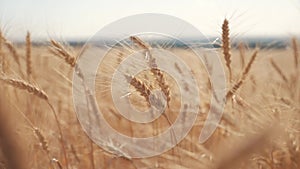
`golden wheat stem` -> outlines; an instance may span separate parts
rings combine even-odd
[[[64,143],[65,139],[64,139],[60,123],[58,119],[58,117],[53,106],[50,103],[48,99],[47,102],[47,103],[52,111],[53,115],[54,115],[57,126],[58,127],[60,136],[59,139],[61,143],[63,153],[65,162],[67,167],[68,169],[69,167],[69,165],[67,156],[66,149]]]
[[[288,82],[288,79],[285,75],[281,69],[271,57],[270,62],[272,66],[278,74],[283,80],[284,82]]]
[[[31,121],[22,111],[18,110],[17,106],[14,107],[17,109],[17,110],[23,117],[27,123],[28,123],[34,134],[37,138],[39,141],[43,151],[46,153],[49,160],[50,162],[51,160],[51,156],[49,148],[47,139],[46,138],[43,134],[39,128],[35,127],[33,123]],[[52,169],[54,169],[52,165],[53,164],[50,164]]]
[[[21,75],[21,77],[24,77],[21,67],[20,61],[20,57],[18,53],[17,54],[17,49],[15,47],[12,43],[13,42],[8,41],[5,37],[2,36],[2,38],[4,42],[5,45],[8,49],[12,55],[14,59],[18,66],[19,71]]]
[[[95,169],[94,154],[94,151],[93,142],[94,141],[90,140],[90,150],[91,150],[90,154],[90,158],[92,166],[92,169]]]
[[[244,68],[245,64],[245,47],[244,43],[239,43],[238,47],[240,55],[241,63],[241,67]]]
[[[59,169],[63,169],[62,165],[59,160],[58,160],[55,158],[54,157],[51,161],[56,164],[56,165],[58,168]]]
[[[0,57],[1,61],[0,59],[1,64],[2,68],[1,66],[1,71],[4,72],[5,72],[4,66],[5,68],[4,61],[5,63],[4,58],[5,60],[3,53],[3,46],[2,48],[3,42],[3,38],[2,31],[0,28]]]
[[[60,135],[59,139],[61,143],[67,167],[68,169],[68,164],[67,155],[64,143],[64,140],[61,127],[57,116],[54,108],[50,103],[48,97],[48,95],[42,90],[24,81],[15,79],[8,78],[4,78],[0,77],[0,80],[5,83],[14,87],[22,90],[26,90],[27,92],[32,94],[46,101],[50,108],[54,116],[57,126],[59,130]]]

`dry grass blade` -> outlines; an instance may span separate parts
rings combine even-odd
[[[76,62],[76,58],[70,53],[72,52],[67,51],[60,43],[56,41],[51,39],[50,41],[51,45],[49,48],[50,52],[57,56],[58,56],[64,59],[66,63],[70,65],[71,67],[75,67]]]
[[[222,25],[222,47],[225,60],[226,64],[227,69],[228,67],[229,75],[229,80],[231,83],[232,78],[231,61],[230,43],[229,30],[229,23],[227,19],[225,19]]]
[[[32,68],[31,53],[31,39],[30,34],[31,33],[27,32],[26,39],[26,61],[27,71],[26,69],[27,75],[27,79],[29,82],[32,72]]]
[[[292,41],[292,45],[294,56],[294,61],[296,70],[298,67],[299,61],[298,60],[299,58],[298,47],[296,38],[293,38]]]
[[[232,97],[237,90],[241,87],[243,83],[250,71],[252,65],[254,61],[257,56],[258,50],[255,50],[251,57],[250,61],[249,62],[246,66],[246,68],[245,68],[239,81],[235,84],[234,85],[231,90],[228,91],[226,95],[226,99],[228,99]]]
[[[288,83],[288,79],[285,75],[281,69],[271,57],[270,62],[272,66],[278,74],[283,80],[284,82]]]

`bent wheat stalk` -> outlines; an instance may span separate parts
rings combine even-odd
[[[271,57],[270,62],[272,66],[280,77],[282,78],[284,82],[288,83],[288,79],[281,69]]]
[[[232,89],[227,92],[226,96],[226,100],[230,99],[235,93],[242,85],[250,71],[252,65],[257,55],[258,51],[257,48],[252,55],[250,60],[246,66],[246,67],[243,72],[240,79],[232,88]]]
[[[43,100],[45,100],[50,108],[53,114],[59,131],[60,135],[59,139],[62,147],[65,160],[68,169],[68,163],[66,149],[64,143],[65,140],[64,139],[62,131],[61,126],[60,124],[54,108],[50,103],[48,97],[48,95],[42,90],[24,81],[10,78],[4,77],[0,77],[0,81],[4,82],[4,83],[14,87],[22,90],[26,90],[27,92],[36,96]]]
[[[68,51],[58,42],[54,40],[51,39],[50,41],[51,45],[49,48],[49,51],[55,55],[60,57],[64,59],[66,63],[70,65],[71,67],[75,67],[76,62],[76,58]]]
[[[157,68],[157,64],[156,63],[155,58],[153,58],[150,52],[151,48],[151,46],[145,42],[143,41],[139,38],[135,36],[131,36],[130,39],[139,46],[147,51],[150,57],[149,61],[149,65],[151,69],[150,70],[152,74],[153,74],[155,78],[158,83],[158,84],[165,96],[167,101],[167,105],[169,108],[169,103],[171,99],[170,93],[170,89],[161,70]]]
[[[21,68],[20,57],[18,53],[17,54],[17,50],[13,44],[3,36],[2,35],[2,39],[4,43],[4,44],[12,55],[14,60],[17,64],[18,66],[19,72],[21,75],[21,77],[24,77],[24,75]]]

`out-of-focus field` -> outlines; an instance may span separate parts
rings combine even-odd
[[[195,63],[186,49],[177,48],[170,50],[175,54],[181,57],[193,71],[197,78],[201,101],[197,120],[189,134],[173,149],[155,157],[140,159],[128,159],[120,154],[107,152],[92,142],[82,129],[77,119],[74,109],[72,95],[72,78],[74,69],[62,59],[49,52],[49,45],[31,46],[31,73],[26,73],[28,62],[25,45],[15,46],[16,52],[15,54],[2,43],[1,54],[1,85],[1,112],[10,123],[10,132],[5,134],[15,138],[16,151],[21,157],[14,163],[21,162],[24,168],[58,168],[69,169],[95,168],[162,168],[166,169],[197,168],[268,168],[273,169],[300,168],[300,103],[300,65],[296,65],[295,61],[298,54],[291,45],[285,49],[260,49],[243,83],[226,104],[222,120],[212,137],[203,144],[198,143],[199,136],[210,106],[211,88],[206,72],[199,62]],[[112,103],[109,89],[109,79],[113,71],[110,66],[114,66],[119,62],[111,61],[112,65],[103,65],[103,69],[97,72],[106,74],[106,79],[96,78],[96,97],[101,106],[99,106],[110,125],[119,132],[129,136],[141,137],[157,135],[167,129],[170,124],[163,115],[151,124],[135,124],[120,116]],[[245,47],[244,50],[232,49],[231,66],[233,77],[231,82],[227,81],[228,91],[238,82],[254,51]],[[172,78],[165,75],[170,85],[170,105],[165,114],[172,124],[176,119],[180,103],[178,88]],[[4,83],[5,79],[18,79],[37,87],[47,93],[49,102],[58,118],[57,124],[52,110],[47,101],[29,93],[24,89]],[[146,105],[144,98],[131,86],[132,93],[131,102],[138,108],[143,109]],[[13,159],[7,152],[3,151],[0,157],[0,168],[6,168]],[[65,48],[75,57],[79,55],[81,47]],[[214,49],[219,55],[227,75],[227,70],[221,49]],[[41,132],[44,138],[37,134],[37,130]],[[145,74],[136,76],[141,79]],[[61,128],[61,138],[58,124]],[[97,92],[97,87],[102,90]],[[118,60],[118,56],[113,56]]]

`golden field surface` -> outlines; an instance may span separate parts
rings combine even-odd
[[[27,44],[19,45],[12,45],[5,37],[1,38],[0,46],[1,72],[0,92],[1,96],[1,129],[0,133],[1,143],[0,168],[26,168],[39,169],[43,168],[62,169],[77,169],[89,168],[94,169],[107,168],[155,168],[168,169],[201,168],[205,169],[212,168],[241,168],[296,169],[300,167],[300,62],[297,40],[293,39],[286,49],[251,49],[246,47],[230,48],[231,56],[230,70],[232,74],[231,81],[227,79],[227,100],[222,119],[213,135],[203,144],[199,144],[199,136],[210,107],[211,87],[207,74],[201,63],[195,61],[187,50],[175,47],[169,50],[182,58],[192,70],[196,78],[201,98],[199,112],[196,121],[188,135],[174,148],[158,156],[147,158],[130,158],[124,155],[117,144],[107,143],[107,148],[113,150],[108,152],[93,142],[83,130],[77,118],[74,108],[72,94],[72,78],[74,71],[75,60],[80,53],[81,46],[72,47],[52,41],[47,45],[36,46],[30,44],[30,39],[27,39]],[[169,92],[168,106],[163,116],[148,124],[133,123],[121,116],[115,108],[110,93],[111,80],[114,70],[119,63],[131,53],[119,46],[117,52],[111,52],[104,59],[104,64],[99,66],[96,81],[96,99],[105,118],[112,128],[125,135],[137,137],[148,137],[158,135],[168,128],[177,119],[180,106],[179,90],[173,78],[165,73],[162,75],[167,83]],[[131,82],[130,90],[132,93],[130,101],[136,109],[142,110],[147,109],[147,101],[143,96],[143,92]],[[160,84],[156,83],[150,72],[144,71],[135,76],[148,86],[149,80],[153,84],[152,89],[160,89]],[[227,76],[229,75],[222,48],[212,50],[218,53]],[[135,45],[132,50],[139,48]]]

